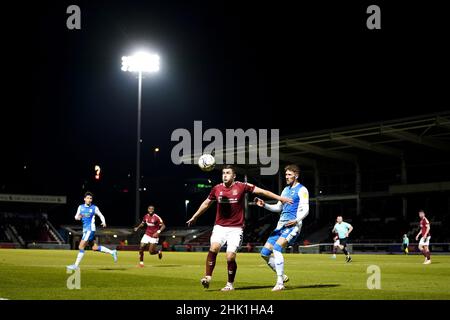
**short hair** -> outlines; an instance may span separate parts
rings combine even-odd
[[[418,212],[418,213],[422,213],[421,212],[425,214],[425,211],[422,209],[421,208]]]
[[[236,172],[235,168],[231,165],[228,164],[223,166],[222,170],[227,169],[231,169],[234,174],[236,173]]]
[[[148,208],[152,207],[155,208],[155,206],[153,205],[148,205]]]
[[[93,197],[93,193],[92,193],[88,191],[88,193],[87,191],[84,195],[84,199],[85,198],[88,196],[89,196]]]
[[[290,171],[294,172],[298,177],[300,173],[300,169],[297,165],[293,164],[290,164],[288,165],[284,168],[285,172],[289,170]]]

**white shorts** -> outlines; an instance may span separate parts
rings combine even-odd
[[[339,246],[340,244],[340,240],[338,239],[334,242],[334,246]]]
[[[423,237],[421,237],[419,244],[419,246],[429,246],[429,244],[431,236],[429,236],[425,238]]]
[[[215,225],[210,239],[210,243],[219,243],[221,247],[227,243],[227,252],[231,252],[236,253],[238,249],[241,245],[243,240],[243,227],[226,227],[218,225]]]
[[[151,237],[146,234],[145,233],[141,240],[141,243],[148,244],[158,244],[159,240],[159,238],[155,238]]]

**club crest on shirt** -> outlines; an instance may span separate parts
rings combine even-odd
[[[232,193],[234,196],[238,194],[238,190],[234,189],[233,189]]]

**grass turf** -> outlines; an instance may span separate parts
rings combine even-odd
[[[0,298],[25,300],[30,299],[102,299],[106,300],[123,299],[159,299],[228,300],[247,299],[251,300],[280,299],[293,300],[312,299],[325,300],[334,299],[357,300],[390,299],[450,299],[450,256],[432,256],[432,265],[422,265],[423,256],[381,255],[353,255],[353,262],[346,264],[343,255],[338,255],[336,260],[330,259],[330,255],[318,254],[285,254],[285,270],[290,279],[287,285],[287,290],[280,292],[271,292],[276,276],[256,253],[240,253],[237,258],[238,268],[235,284],[236,290],[231,292],[220,292],[227,279],[225,253],[219,253],[212,284],[208,290],[203,289],[199,281],[203,274],[206,253],[165,252],[162,260],[147,253],[145,257],[146,267],[137,268],[138,252],[119,252],[119,262],[115,263],[110,255],[87,250],[81,265],[81,290],[69,290],[66,286],[67,279],[70,275],[66,273],[66,265],[73,264],[78,251],[54,250],[24,250],[2,249],[0,253]],[[381,270],[381,290],[369,290],[366,285],[369,275],[366,268],[370,265],[378,265]]]

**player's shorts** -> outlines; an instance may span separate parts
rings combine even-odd
[[[86,231],[83,231],[82,239],[81,240],[89,242],[91,242],[95,240],[95,231],[88,230],[84,230]]]
[[[284,227],[280,229],[275,229],[270,235],[267,241],[268,244],[274,245],[277,241],[279,238],[283,238],[287,240],[288,241],[288,245],[293,245],[298,237],[300,233],[302,224],[298,224],[298,225],[291,227]]]
[[[338,238],[336,241],[335,239],[333,246],[339,246],[340,245],[340,241]]]
[[[429,241],[430,243],[431,236],[429,236],[425,238],[423,237],[421,237],[419,244],[419,246],[429,246]]]
[[[403,250],[406,250],[408,247],[408,245],[404,243],[402,245]]]
[[[141,240],[141,243],[146,244],[158,244],[159,240],[159,238],[150,237],[149,235],[145,234],[144,235]]]
[[[339,238],[338,240],[341,246],[347,247],[348,238]]]
[[[243,238],[243,227],[226,227],[218,225],[215,225],[210,239],[210,243],[219,243],[221,247],[227,243],[227,252],[231,252],[236,253],[238,249],[242,244]]]

